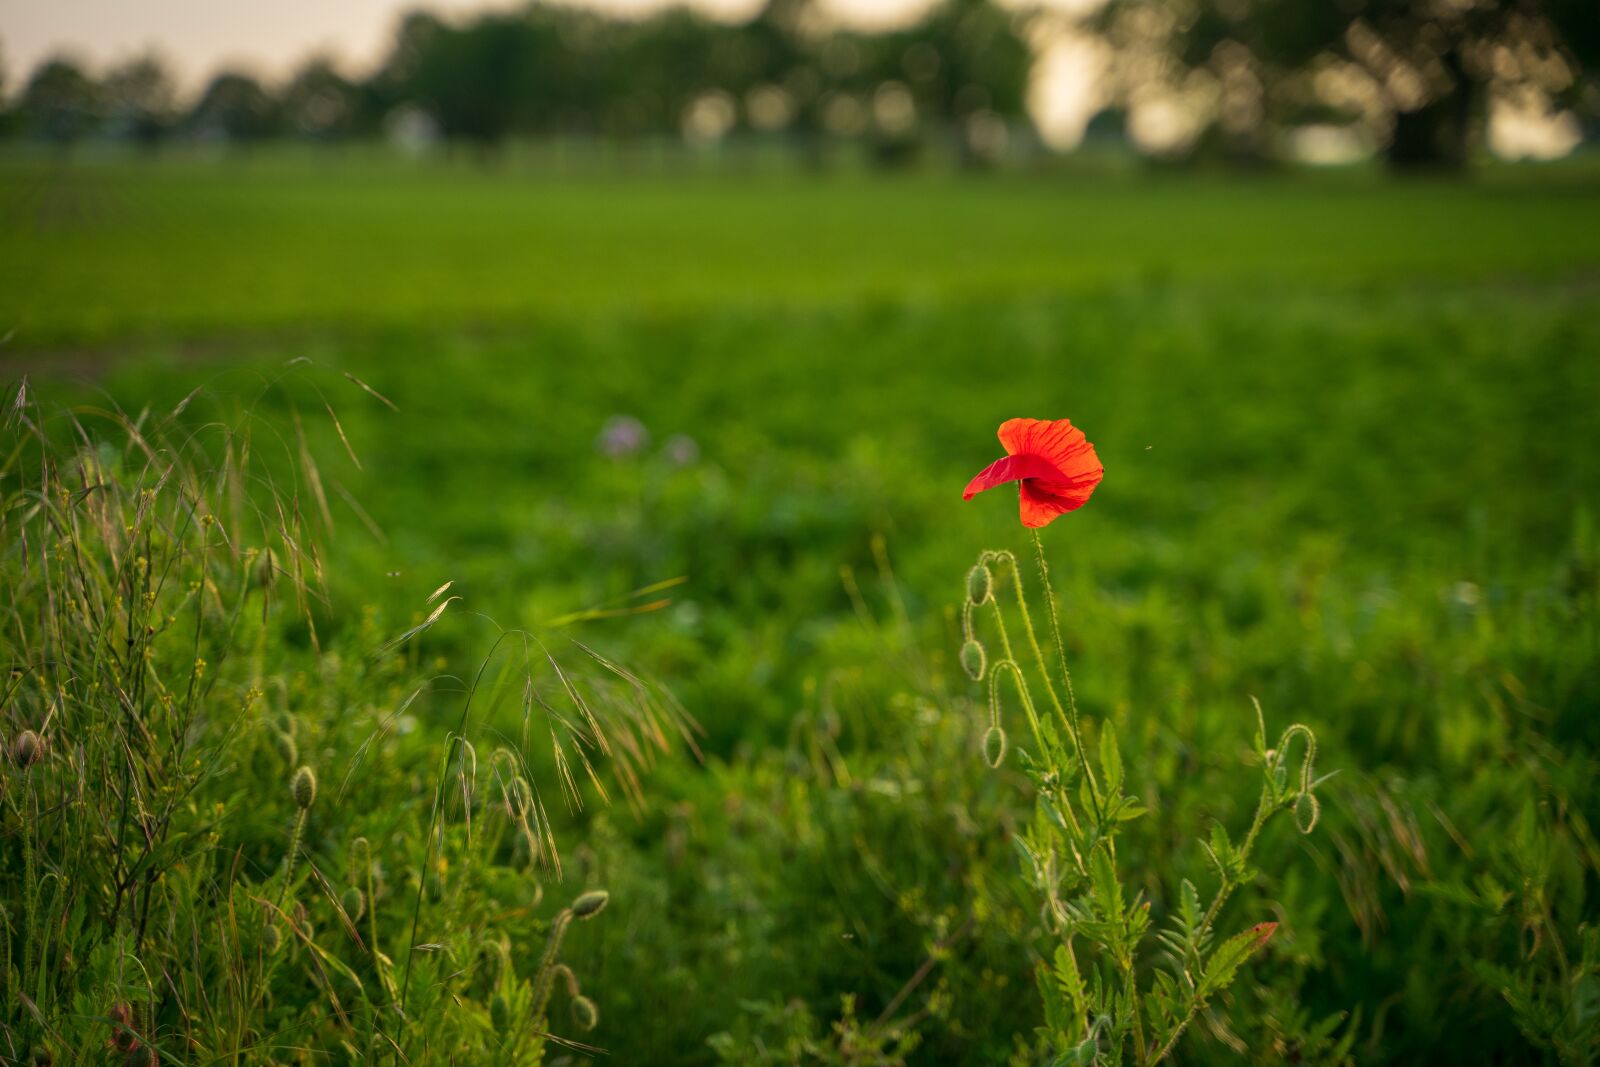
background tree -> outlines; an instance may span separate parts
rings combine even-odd
[[[498,144],[511,130],[517,110],[516,90],[520,67],[526,58],[520,17],[494,15],[486,16],[459,28],[436,22],[425,35],[408,42],[415,50],[410,68],[401,86],[411,99],[427,108],[435,117],[446,137],[471,141],[487,148]],[[427,28],[419,22],[415,29]]]
[[[286,130],[292,135],[319,141],[334,141],[352,136],[361,128],[364,117],[364,95],[358,85],[341,74],[329,59],[318,56],[306,61],[285,86],[279,97],[279,110]]]
[[[203,92],[188,117],[187,125],[197,136],[218,138],[240,144],[263,140],[280,132],[278,104],[254,78],[240,72],[226,71],[216,75]]]
[[[1549,97],[1572,91],[1582,80],[1586,60],[1593,61],[1600,10],[1591,0],[1346,0],[1310,4],[1299,0],[1110,0],[1097,23],[1125,61],[1124,90],[1156,73],[1172,90],[1210,98],[1210,122],[1232,149],[1245,155],[1261,152],[1266,134],[1309,110],[1330,105],[1366,119],[1383,139],[1388,160],[1398,168],[1463,166],[1482,124],[1490,94],[1531,91]],[[1154,51],[1160,62],[1140,62],[1137,56]]]
[[[971,160],[993,151],[1007,124],[1022,119],[1032,57],[1016,18],[988,0],[945,0],[909,30],[884,34],[851,33],[829,25],[810,0],[771,0],[748,21],[731,25],[678,6],[635,20],[622,20],[576,8],[536,3],[517,13],[482,15],[455,23],[416,13],[401,23],[392,51],[364,90],[368,109],[379,115],[406,103],[427,110],[446,137],[490,148],[512,135],[570,135],[719,137],[736,130],[783,136],[817,159],[823,137],[868,137],[882,163],[906,159],[931,132],[945,133]]]
[[[942,0],[909,30],[884,35],[879,46],[885,83],[906,84],[911,89],[918,111],[941,125],[954,142],[963,161],[970,164],[990,160],[1002,149],[1006,127],[1027,121],[1026,98],[1033,60],[1032,51],[1023,35],[1027,16],[1010,13],[989,0]]]
[[[23,127],[31,136],[65,147],[93,131],[99,121],[101,100],[99,86],[76,62],[66,56],[56,56],[45,61],[33,72],[18,101],[18,114]]]
[[[175,84],[166,66],[158,56],[152,54],[133,59],[113,68],[101,81],[107,132],[132,141],[145,149],[153,149],[171,132],[177,116]]]
[[[9,93],[8,70],[5,63],[3,47],[0,47],[0,137],[8,137],[14,132],[16,125],[16,113],[7,98]],[[0,46],[3,46],[3,40],[0,40]]]

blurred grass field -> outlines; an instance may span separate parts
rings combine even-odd
[[[553,177],[440,165],[414,166],[268,156],[264,160],[81,168],[14,163],[0,171],[0,219],[9,237],[0,254],[1,309],[23,348],[144,335],[217,334],[266,327],[294,329],[513,323],[580,312],[678,311],[735,305],[805,307],[865,300],[938,301],[1081,291],[1154,281],[1243,285],[1290,281],[1347,286],[1530,276],[1546,279],[1591,269],[1600,254],[1600,195],[1590,167],[1580,162],[1552,173],[1505,168],[1473,182],[1386,184],[1370,173],[1308,176],[1295,181],[1047,173],[974,179],[934,173],[886,180],[849,172],[822,179],[794,173],[638,175],[575,168]]]
[[[324,643],[356,656],[364,606],[403,628],[442,581],[499,623],[537,623],[678,575],[688,579],[663,611],[587,625],[584,636],[664,680],[705,728],[706,765],[669,761],[651,780],[648,814],[589,809],[579,838],[623,917],[582,950],[586,984],[608,1009],[595,1040],[619,1063],[705,1063],[712,1035],[741,1050],[837,1015],[847,992],[874,1018],[948,931],[977,923],[938,971],[945,997],[921,1023],[920,1062],[1004,1062],[1031,1011],[1030,916],[1007,892],[1006,795],[976,753],[983,719],[953,661],[960,575],[982,547],[1021,545],[1013,500],[958,498],[964,480],[998,454],[993,428],[1008,416],[1071,417],[1095,442],[1108,474],[1089,508],[1046,530],[1084,709],[1119,722],[1131,778],[1155,801],[1138,856],[1153,898],[1204,863],[1166,847],[1253,800],[1237,771],[1256,695],[1274,721],[1310,723],[1336,778],[1317,837],[1270,836],[1257,905],[1295,924],[1248,991],[1241,1034],[1200,1028],[1182,1062],[1237,1062],[1281,1062],[1312,1020],[1347,1011],[1359,1062],[1521,1062],[1534,1053],[1484,966],[1529,967],[1521,894],[1534,885],[1573,944],[1594,931],[1600,676],[1595,513],[1600,490],[1600,188],[1586,171],[1497,170],[1469,183],[1385,183],[1364,174],[1297,179],[1072,176],[571,178],[263,160],[244,164],[0,168],[0,361],[56,399],[167,411],[195,388],[248,401],[294,360],[298,417],[265,392],[262,425],[302,419],[323,460],[333,519]],[[602,455],[595,438],[615,415],[640,419],[651,439],[637,455]],[[445,660],[467,662],[489,630],[470,620],[429,636]]]

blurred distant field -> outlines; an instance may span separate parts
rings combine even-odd
[[[988,899],[975,935],[941,970],[953,1003],[923,1024],[922,1062],[1001,1062],[1033,1020],[1027,909],[985,897],[1015,864],[999,827],[962,817],[1005,807],[978,755],[978,693],[952,668],[961,574],[982,547],[1021,545],[1013,498],[959,499],[964,481],[998,454],[993,428],[1007,416],[1071,417],[1095,442],[1108,474],[1089,507],[1046,530],[1084,708],[1120,722],[1130,779],[1154,801],[1140,854],[1153,898],[1204,860],[1164,848],[1254,800],[1238,765],[1257,695],[1272,721],[1310,723],[1334,779],[1318,834],[1269,836],[1258,910],[1301,923],[1241,997],[1254,1059],[1283,1063],[1282,1033],[1343,1011],[1362,1062],[1524,1062],[1531,1051],[1482,964],[1519,965],[1517,905],[1484,909],[1484,885],[1531,885],[1513,828],[1537,818],[1562,930],[1595,921],[1600,737],[1600,186],[1586,170],[1496,170],[1466,182],[1390,184],[1368,175],[1236,180],[1202,176],[577,176],[266,162],[0,168],[0,368],[58,399],[168,409],[197,386],[246,400],[295,359],[297,410],[322,460],[333,520],[326,632],[348,641],[368,604],[402,628],[441,582],[502,623],[535,623],[681,574],[671,608],[592,626],[587,637],[664,679],[706,729],[707,766],[668,762],[650,784],[651,810],[583,816],[617,919],[579,949],[606,1021],[592,1037],[619,1063],[704,1063],[711,1034],[759,1032],[794,997],[828,1020],[849,991],[874,1018],[924,960],[937,920],[958,928],[973,895]],[[637,417],[652,437],[638,456],[600,455],[595,438],[612,415]],[[1238,1062],[1222,1032],[1200,1028],[1181,1062]],[[482,634],[433,633],[442,655],[471,657]],[[928,748],[948,732],[958,764],[935,773]],[[289,424],[274,392],[261,401],[265,423]],[[347,371],[393,402],[392,411],[342,376]],[[898,578],[880,583],[879,535]],[[335,410],[358,468],[325,414]]]
[[[513,323],[576,311],[617,312],[1013,297],[1155,282],[1244,285],[1291,282],[1348,285],[1560,275],[1590,270],[1600,256],[1600,184],[1584,163],[1551,174],[1506,168],[1469,183],[1384,184],[1376,175],[1343,174],[1282,180],[1063,174],[878,178],[852,173],[819,178],[796,173],[637,175],[602,170],[556,177],[462,166],[389,166],[269,157],[258,163],[61,166],[16,163],[0,169],[0,308],[18,347],[269,327],[318,328]]]

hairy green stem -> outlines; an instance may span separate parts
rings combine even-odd
[[[1218,891],[1196,930],[1196,941],[1202,939],[1210,932],[1221,909],[1238,885],[1227,871],[1223,871]],[[1141,1059],[1141,1063],[1156,1064],[1170,1054],[1201,1006],[1200,998],[1194,997],[1190,1001],[1185,1015],[1165,1041],[1159,1046],[1148,1060]],[[1255,841],[1271,812],[1271,796],[1264,787],[1249,830],[1238,851],[1241,861],[1247,860]]]
[[[1031,531],[1041,584],[1044,591],[1051,628],[1058,655],[1059,664],[1067,695],[1067,723],[1090,787],[1091,797],[1095,804],[1097,818],[1102,817],[1098,783],[1086,758],[1072,680],[1065,653],[1056,599],[1050,579],[1048,567],[1039,532],[1035,529]],[[1039,656],[1039,646],[1034,640],[1034,653]],[[1057,711],[1061,712],[1061,703],[1056,700]],[[1041,656],[1041,671],[1046,673]],[[1055,694],[1052,686],[1051,695],[1054,701]],[[1032,635],[1030,622],[1030,640]]]
[[[291,835],[284,879],[278,904],[280,911],[284,911],[289,897],[297,862],[300,847],[309,808],[298,808],[293,829]]]
[[[557,914],[553,922],[548,943],[535,978],[533,1014],[535,1025],[544,1017],[553,985],[555,963],[565,936],[573,918],[573,913],[569,907]]]

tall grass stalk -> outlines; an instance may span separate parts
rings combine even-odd
[[[309,389],[353,460],[353,448],[316,385],[298,370],[261,393],[290,412],[287,435],[265,414],[198,390],[164,415],[97,404],[59,412],[36,402],[24,384],[9,395],[0,430],[0,692],[0,843],[18,862],[0,865],[0,1061],[98,1062],[108,1041],[137,1062],[252,1062],[301,1049],[362,1049],[369,1060],[488,1059],[488,1001],[474,998],[454,960],[489,932],[529,947],[555,931],[537,914],[543,872],[559,873],[553,824],[531,782],[552,773],[574,809],[589,789],[643,805],[642,775],[697,728],[671,696],[557,626],[539,635],[504,630],[474,678],[450,735],[413,729],[451,692],[450,676],[419,678],[419,643],[457,597],[433,605],[424,621],[385,643],[374,625],[365,656],[340,653],[367,636],[335,609],[323,540],[333,527],[309,436],[295,411]],[[519,781],[515,838],[475,832],[504,782],[477,782],[474,731],[496,739],[493,778]],[[326,877],[330,842],[366,840],[345,888]],[[550,982],[546,971],[501,977],[533,1009],[530,981]],[[410,931],[403,985],[383,949]],[[531,1029],[511,1063],[537,1063],[546,1040]],[[316,768],[345,766],[320,792]],[[578,1026],[599,1018],[585,999]],[[545,646],[568,646],[563,663]]]

